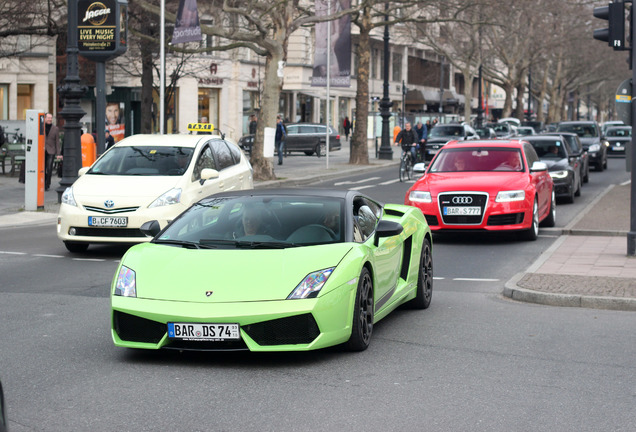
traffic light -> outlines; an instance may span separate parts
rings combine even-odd
[[[608,42],[608,45],[615,50],[625,50],[625,14],[624,1],[608,3],[608,6],[598,7],[594,8],[593,13],[594,17],[600,18],[608,21],[609,27],[607,28],[594,30],[593,35],[595,39]]]

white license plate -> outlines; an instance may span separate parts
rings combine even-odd
[[[624,151],[625,149],[625,147],[615,146],[613,146],[613,150],[616,151]]]
[[[168,334],[169,338],[185,340],[198,340],[213,341],[236,340],[240,339],[239,324],[222,324],[200,323],[168,323]]]
[[[481,215],[481,207],[444,207],[443,209],[444,215],[450,216],[457,215]]]
[[[102,217],[88,216],[88,226],[105,227],[126,227],[128,222],[128,217]]]

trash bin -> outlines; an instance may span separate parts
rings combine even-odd
[[[81,136],[81,147],[82,163],[82,167],[87,167],[92,165],[96,159],[96,144],[92,135],[93,134],[85,133]]]

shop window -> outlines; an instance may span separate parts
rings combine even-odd
[[[8,120],[8,111],[9,105],[8,107],[9,94],[8,89],[9,91],[9,84],[0,84],[0,120]]]
[[[18,84],[17,89],[17,120],[26,120],[26,110],[33,108],[33,85],[29,84]]]

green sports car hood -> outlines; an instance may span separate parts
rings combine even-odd
[[[189,249],[171,246],[150,244],[140,244],[130,249],[122,260],[122,264],[136,272],[137,298],[173,301],[222,303],[227,302],[279,300],[285,299],[306,276],[315,271],[337,266],[352,248],[352,244],[338,243],[325,245],[276,249]],[[335,272],[327,283],[337,276]]]

